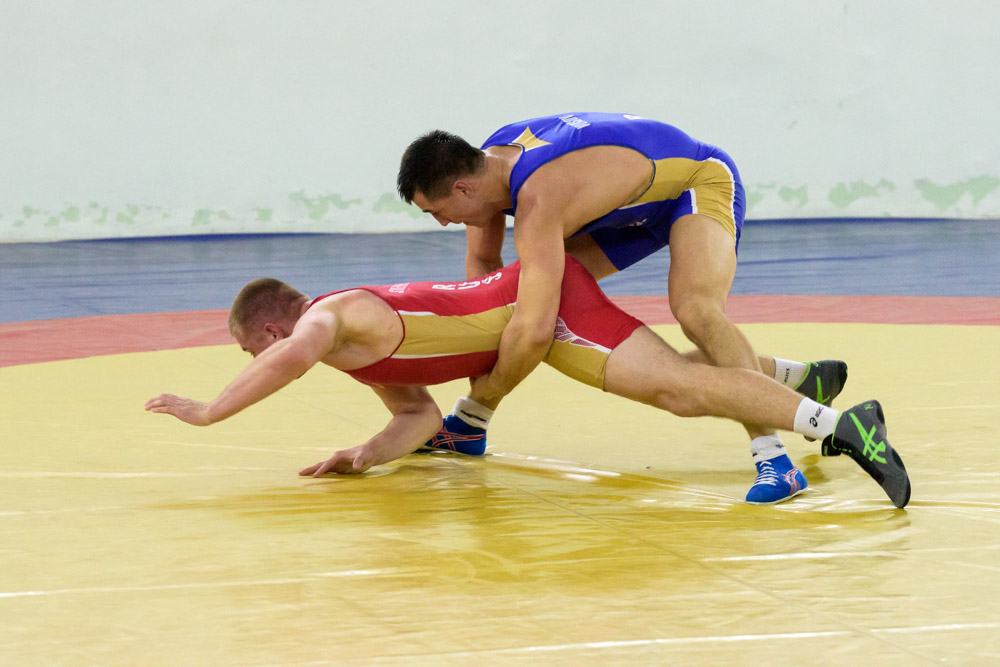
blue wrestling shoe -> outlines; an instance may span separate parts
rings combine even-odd
[[[486,429],[470,425],[453,415],[444,416],[442,429],[422,446],[423,448],[453,451],[469,455],[482,455],[486,447]]]
[[[748,492],[745,501],[750,504],[773,504],[785,501],[800,493],[808,486],[806,478],[792,463],[787,455],[782,455],[775,458],[757,463],[758,475],[754,484]]]

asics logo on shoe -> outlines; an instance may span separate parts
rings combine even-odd
[[[784,480],[790,485],[790,494],[793,495],[800,490],[800,485],[797,478],[799,471],[795,468],[793,468],[783,475]]]
[[[482,438],[482,435],[467,435],[454,433],[443,430],[432,437],[424,446],[433,448],[448,449],[452,451],[457,451],[456,446],[466,443],[471,443]]]
[[[882,455],[886,449],[886,444],[884,441],[874,442],[874,436],[876,429],[876,425],[872,426],[870,431],[866,431],[854,413],[849,414],[856,427],[864,443],[864,449],[862,453],[865,456],[871,461],[877,461],[882,464],[887,464],[886,460]]]

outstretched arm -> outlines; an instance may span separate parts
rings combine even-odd
[[[362,445],[336,452],[330,459],[301,470],[298,475],[319,477],[327,473],[361,473],[374,466],[394,460],[415,451],[441,428],[442,422],[441,413],[426,387],[372,387],[392,414],[392,418],[384,429]]]
[[[314,365],[330,350],[335,328],[331,315],[324,313],[321,317],[303,318],[296,326],[291,336],[277,341],[260,353],[218,397],[207,403],[171,394],[162,394],[147,401],[145,409],[152,412],[170,414],[190,424],[204,426],[223,420],[279,390],[302,375]]]

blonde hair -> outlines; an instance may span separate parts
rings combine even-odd
[[[288,319],[297,320],[302,301],[308,298],[303,293],[279,280],[271,278],[262,278],[250,282],[243,287],[232,304],[229,315],[229,331],[234,335],[239,330],[244,332],[262,323],[284,321]]]

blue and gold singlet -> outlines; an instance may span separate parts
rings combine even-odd
[[[500,145],[518,145],[523,151],[511,173],[510,184],[512,207],[507,213],[515,215],[518,194],[525,181],[541,166],[567,153],[595,146],[619,146],[633,149],[647,157],[653,165],[653,174],[647,189],[632,202],[586,224],[576,234],[590,233],[616,267],[622,269],[668,244],[670,228],[677,219],[690,213],[699,213],[716,220],[734,236],[737,247],[744,218],[745,195],[738,171],[731,158],[722,150],[694,139],[671,125],[626,114],[574,113],[532,119],[504,126],[483,143],[482,148]]]

